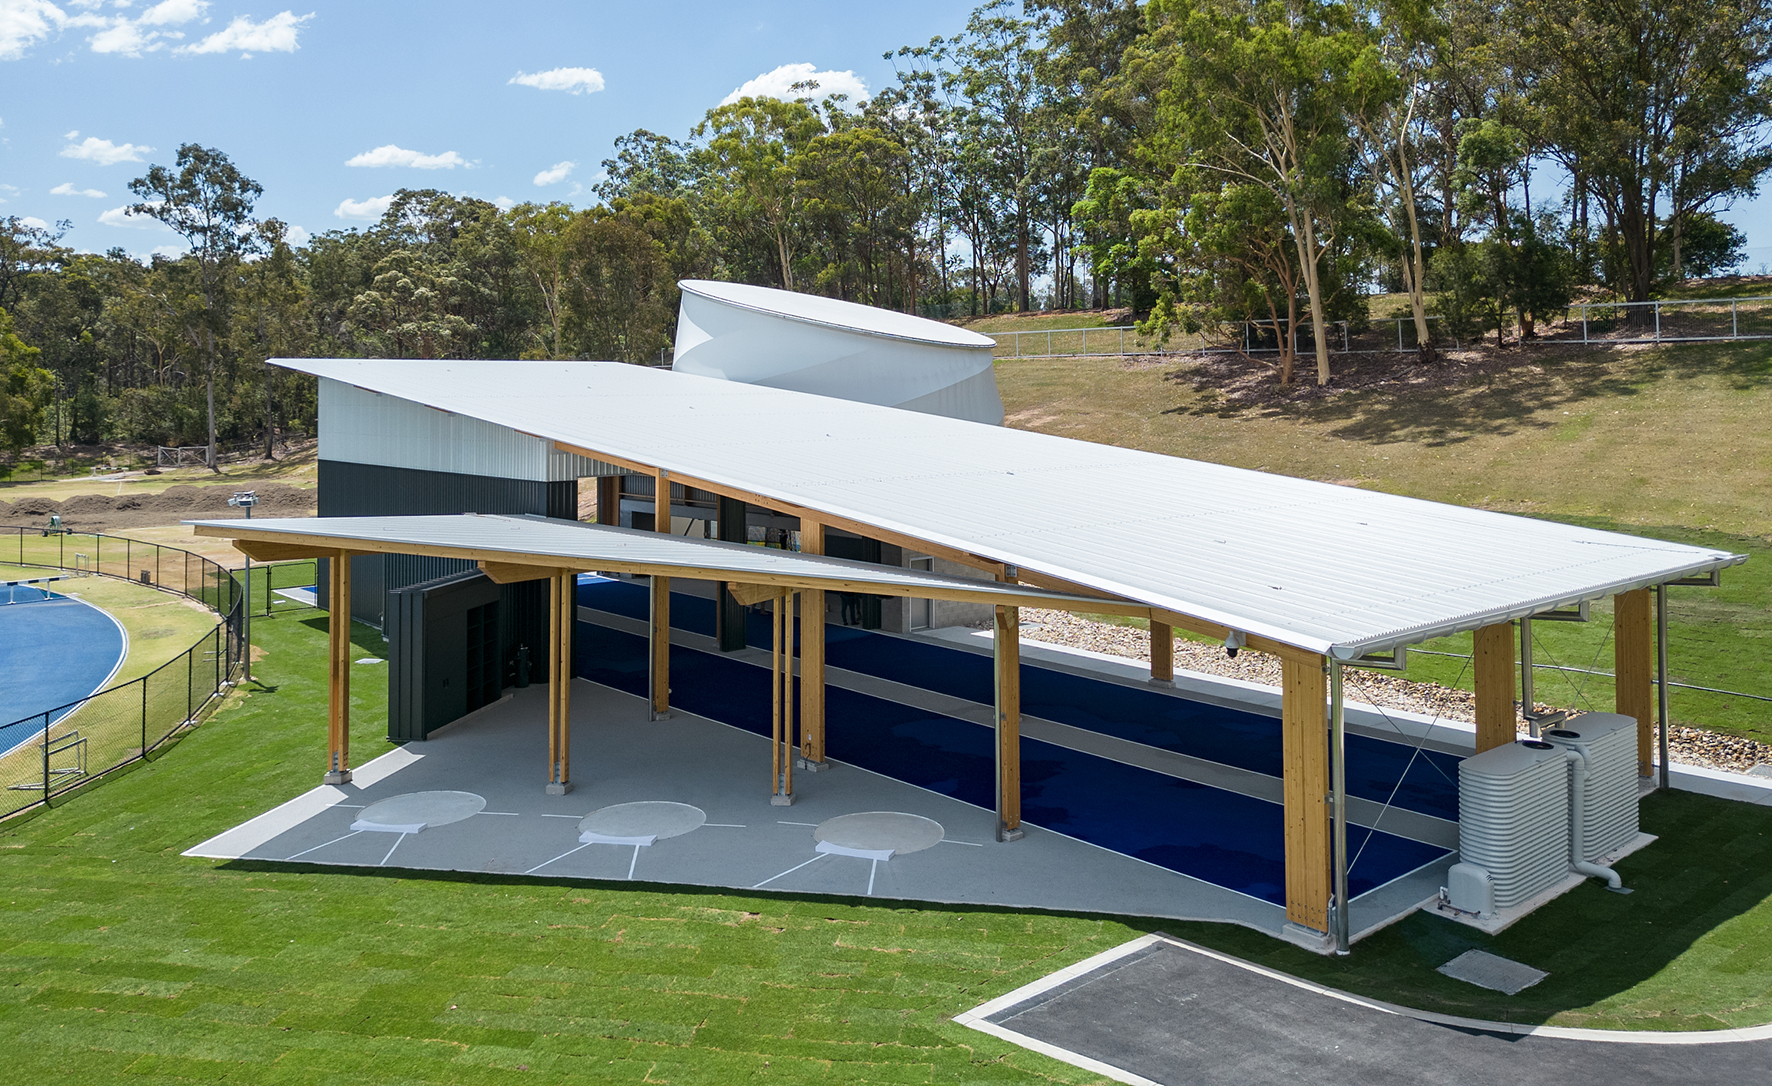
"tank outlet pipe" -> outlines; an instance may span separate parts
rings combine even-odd
[[[1573,767],[1572,840],[1572,869],[1585,876],[1604,878],[1607,882],[1607,890],[1627,895],[1631,891],[1623,886],[1621,878],[1614,869],[1589,862],[1585,860],[1585,795],[1588,772],[1588,761],[1585,751],[1570,748],[1565,755]]]

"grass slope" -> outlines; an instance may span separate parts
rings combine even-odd
[[[1171,367],[1130,368],[1117,360],[1023,360],[998,363],[997,372],[1010,424],[1066,436],[1728,549],[1751,555],[1748,564],[1725,572],[1723,589],[1670,589],[1670,671],[1677,681],[1772,696],[1772,471],[1772,345],[1708,345],[1564,355],[1501,372],[1478,372],[1451,388],[1365,391],[1248,408],[1227,407],[1211,389],[1196,390]],[[1612,663],[1610,607],[1603,603],[1588,626],[1536,623],[1537,662],[1608,670]],[[1772,742],[1772,716],[1764,703],[1678,689],[1671,700],[1676,720]],[[1610,704],[1610,679],[1543,673],[1538,677],[1539,700],[1582,707]],[[1463,661],[1411,656],[1410,676],[1471,685]],[[1424,648],[1469,653],[1469,635],[1428,643]]]
[[[502,1083],[550,1081],[728,1083],[741,1079],[849,1083],[1098,1081],[1090,1075],[954,1025],[951,1015],[1151,928],[1149,922],[523,878],[456,876],[183,859],[182,849],[314,785],[324,758],[325,619],[311,614],[262,621],[260,679],[200,728],[147,764],[0,828],[0,1026],[15,1081]],[[1644,821],[1665,839],[1622,865],[1637,893],[1625,899],[1586,885],[1493,940],[1437,919],[1417,917],[1362,942],[1348,960],[1323,959],[1242,928],[1173,924],[1167,930],[1291,973],[1391,1000],[1480,1017],[1660,1029],[1752,1024],[1772,1020],[1772,812],[1678,794],[1649,800]],[[1543,984],[1511,998],[1455,983],[1432,969],[1473,944],[1552,970]],[[371,664],[353,670],[353,742],[359,764],[384,750],[385,667]],[[380,655],[379,635],[355,628],[361,655]]]

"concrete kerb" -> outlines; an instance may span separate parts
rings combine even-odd
[[[954,1022],[1015,1042],[1127,1083],[1150,1081],[1074,1054],[1057,1055],[1065,1051],[986,1021],[991,1017],[1151,946],[1163,943],[1311,993],[1370,1010],[1462,1030],[1517,1037],[1527,1036],[1632,1045],[1708,1045],[1772,1040],[1772,1024],[1710,1031],[1625,1031],[1501,1022],[1449,1015],[1399,1005],[1330,988],[1231,956],[1163,933],[1150,933],[1074,964],[956,1016]]]

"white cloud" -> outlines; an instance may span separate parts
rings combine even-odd
[[[605,82],[601,73],[594,69],[582,67],[563,67],[541,72],[531,73],[519,72],[509,80],[507,85],[513,84],[527,86],[542,90],[554,90],[577,94],[595,93],[604,90]]]
[[[292,247],[299,247],[307,245],[311,240],[312,236],[310,232],[301,226],[292,224],[287,226],[284,240]]]
[[[493,199],[492,203],[501,209],[507,211],[516,205],[516,201],[510,197],[501,195]]]
[[[99,223],[107,226],[157,230],[169,230],[163,223],[149,215],[132,213],[128,205],[106,210],[98,218]]]
[[[145,10],[137,22],[147,25],[179,25],[201,17],[209,6],[208,0],[164,0]],[[129,5],[117,5],[124,8]]]
[[[782,65],[747,81],[724,98],[720,104],[727,105],[746,97],[765,97],[788,101],[802,97],[823,98],[836,94],[844,94],[854,103],[869,97],[865,81],[851,70],[819,72],[811,62]],[[816,82],[819,88],[810,92],[792,90],[794,83]]]
[[[452,168],[469,164],[456,151],[450,151],[436,155],[405,149],[390,143],[359,154],[346,161],[345,165],[351,167],[406,167],[422,169]]]
[[[33,45],[57,31],[67,22],[67,15],[48,0],[4,0],[0,5],[0,60],[18,59]]]
[[[49,225],[47,222],[33,216],[24,216],[19,220],[23,225],[39,229],[48,229]]]
[[[71,182],[65,182],[49,190],[53,195],[72,196],[80,196],[94,198],[104,198],[107,194],[102,191],[94,189],[76,189]]]
[[[127,143],[119,145],[107,140],[89,136],[78,144],[70,142],[60,153],[61,157],[93,162],[101,166],[108,166],[123,162],[141,162],[146,154],[155,149],[150,146]],[[67,137],[70,141],[79,135],[77,131],[69,133]]]
[[[132,20],[125,16],[106,17],[93,15],[84,15],[68,20],[69,25],[91,26],[101,28],[87,40],[94,53],[112,53],[135,56],[165,48],[168,42],[183,39],[184,32],[165,28],[176,27],[203,17],[209,5],[207,0],[163,0],[143,11],[139,18]]]
[[[299,17],[286,10],[259,23],[254,23],[248,16],[238,16],[224,29],[192,45],[178,47],[178,52],[196,54],[220,53],[239,50],[243,57],[265,52],[294,52],[299,48],[298,35],[302,25],[315,16],[313,12]]]
[[[545,186],[554,184],[565,179],[577,165],[573,161],[562,161],[549,168],[537,173],[533,179],[534,184],[538,186]]]
[[[182,243],[171,243],[159,246],[151,250],[149,256],[158,256],[168,259],[176,259],[184,255],[188,250],[188,246]]]
[[[395,197],[391,194],[386,196],[374,197],[363,200],[344,199],[334,210],[334,215],[341,218],[364,221],[373,221],[380,218],[387,210]]]

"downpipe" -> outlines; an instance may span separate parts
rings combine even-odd
[[[1565,755],[1573,767],[1572,836],[1572,869],[1581,875],[1606,879],[1608,891],[1627,895],[1631,891],[1623,886],[1621,878],[1614,869],[1585,861],[1585,789],[1588,773],[1588,761],[1585,751],[1570,748]]]

